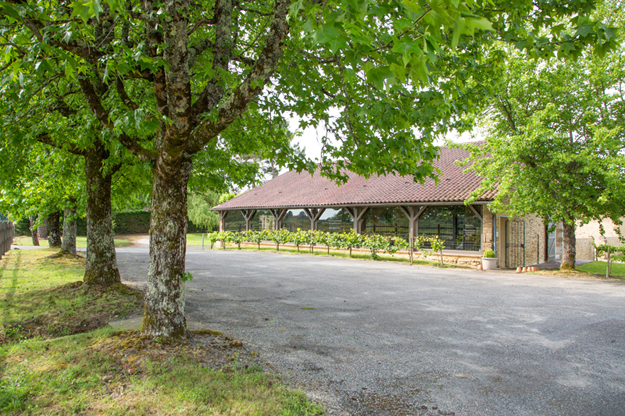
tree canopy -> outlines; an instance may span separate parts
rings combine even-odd
[[[548,222],[564,222],[564,248],[562,268],[575,268],[575,225],[608,217],[619,225],[625,213],[625,61],[624,49],[620,48],[602,58],[585,52],[577,61],[564,61],[554,60],[538,63],[526,60],[524,56],[512,52],[502,76],[496,86],[498,90],[486,112],[488,133],[485,144],[465,146],[472,151],[469,169],[484,177],[481,187],[472,194],[475,199],[486,189],[497,189],[498,193],[492,206],[495,211],[518,216],[537,214]]]
[[[56,131],[54,120],[70,102],[81,112],[89,112],[85,128],[93,126],[93,134],[80,136],[86,147],[95,146],[93,136],[107,155],[123,158],[131,154],[151,166],[152,178],[150,263],[143,329],[145,334],[174,336],[186,333],[184,313],[185,245],[187,190],[195,155],[204,150],[227,148],[237,136],[230,134],[238,127],[252,133],[285,124],[285,116],[294,115],[302,120],[301,127],[322,125],[325,129],[321,169],[324,174],[343,180],[346,167],[359,174],[398,172],[420,180],[436,174],[429,162],[438,155],[432,140],[474,107],[475,99],[491,91],[477,76],[496,74],[502,55],[484,55],[483,47],[497,40],[514,44],[530,56],[579,56],[585,43],[592,43],[600,54],[616,45],[615,30],[589,18],[594,1],[578,0],[561,4],[547,1],[457,1],[279,0],[271,1],[223,0],[147,0],[143,1],[57,0],[47,2],[12,0],[0,4],[0,36],[5,47],[2,66],[3,81],[12,92],[6,99],[40,121],[30,137]],[[291,167],[313,171],[315,164],[268,138],[263,145]],[[43,115],[37,108],[58,109],[53,115]]]

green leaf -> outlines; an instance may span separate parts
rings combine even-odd
[[[467,27],[474,29],[478,29],[488,31],[492,31],[493,29],[491,22],[487,19],[483,17],[479,18],[466,18],[466,23]]]

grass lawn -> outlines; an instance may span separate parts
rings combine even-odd
[[[13,243],[15,245],[32,246],[32,238],[28,236],[20,236],[14,238]],[[125,247],[133,243],[130,240],[114,238],[115,246],[118,247]],[[86,247],[86,236],[77,236],[76,241],[77,247],[84,248]],[[47,239],[40,239],[40,246],[48,246]]]
[[[596,261],[594,262],[585,264],[577,267],[577,271],[578,270],[592,274],[596,274],[600,275],[605,276],[606,272],[606,261]],[[625,264],[619,263],[611,263],[611,270],[610,277],[620,278],[625,280]]]
[[[165,415],[192,415],[201,414],[224,415],[321,415],[324,409],[307,401],[304,393],[284,387],[277,376],[264,372],[260,357],[237,340],[214,331],[193,331],[188,339],[175,341],[142,336],[138,331],[116,331],[105,325],[110,318],[140,311],[142,302],[140,294],[122,285],[107,289],[86,288],[80,281],[84,270],[84,259],[70,257],[48,258],[56,249],[10,250],[0,261],[0,414],[17,415],[81,414],[134,415],[154,414]]]
[[[0,262],[0,323],[3,327],[0,331],[0,344],[24,339],[37,338],[46,339],[78,333],[105,326],[112,317],[124,316],[134,311],[138,313],[142,304],[142,295],[120,284],[108,289],[84,286],[82,282],[84,272],[85,258],[68,256],[49,258],[59,250],[53,249],[39,250],[12,250],[6,253]]]
[[[191,234],[187,234],[187,245],[190,246],[194,246],[201,247],[202,245],[202,235],[204,234],[198,233],[195,233]],[[209,247],[210,243],[206,240],[205,241],[205,247]]]

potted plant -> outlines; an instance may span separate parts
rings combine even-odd
[[[482,269],[485,270],[493,270],[497,269],[497,259],[494,251],[489,249],[490,250],[485,250],[482,257]]]

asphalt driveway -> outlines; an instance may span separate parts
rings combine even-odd
[[[256,350],[292,383],[326,406],[333,415],[625,415],[625,283],[593,281],[505,273],[432,268],[392,263],[229,250],[197,251],[189,249],[186,268],[195,276],[188,286],[187,310],[189,322],[229,333]],[[149,259],[146,248],[117,249],[123,280],[144,284]]]

